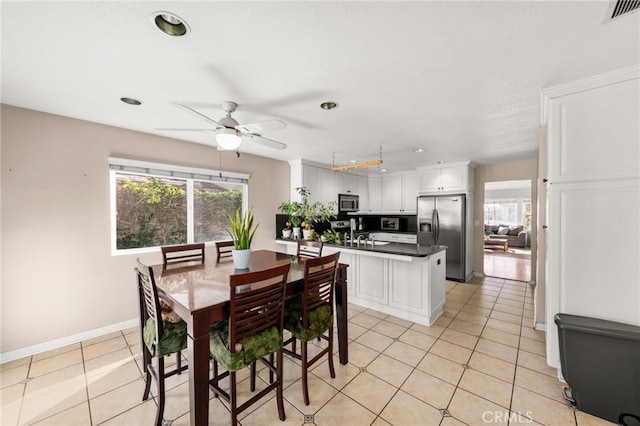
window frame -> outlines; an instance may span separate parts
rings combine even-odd
[[[186,181],[187,193],[187,243],[192,243],[195,237],[194,218],[194,181],[212,182],[218,184],[230,183],[242,185],[242,206],[243,214],[248,208],[248,195],[249,187],[248,183],[250,175],[246,174],[216,170],[181,166],[115,157],[109,157],[110,213],[110,243],[112,256],[131,255],[159,252],[160,246],[126,249],[117,249],[117,208],[116,204],[117,188],[116,182],[117,176],[127,174],[152,177],[181,179]],[[208,246],[212,246],[214,241],[204,243]]]

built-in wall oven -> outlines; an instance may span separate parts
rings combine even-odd
[[[338,194],[338,213],[342,213],[357,212],[359,209],[359,196],[351,194]]]

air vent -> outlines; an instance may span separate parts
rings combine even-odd
[[[639,9],[640,7],[640,0],[612,0],[608,9],[607,14],[607,20],[612,20],[617,18],[625,14],[627,14]]]

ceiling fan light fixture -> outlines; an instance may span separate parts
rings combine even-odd
[[[189,31],[189,27],[184,20],[177,16],[173,14],[168,12],[160,11],[161,12],[156,12],[152,15],[155,26],[159,29],[164,33],[170,36],[185,36]]]
[[[232,129],[222,128],[224,129],[218,129],[216,133],[216,141],[218,145],[222,148],[226,150],[236,150],[241,143],[241,137],[238,135],[236,130]]]

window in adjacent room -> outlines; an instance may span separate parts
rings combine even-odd
[[[188,168],[130,160],[110,158],[112,231],[112,253],[128,253],[168,245],[215,241],[228,238],[226,231],[226,215],[234,213],[237,208],[246,209],[247,203],[247,176],[242,174]]]

